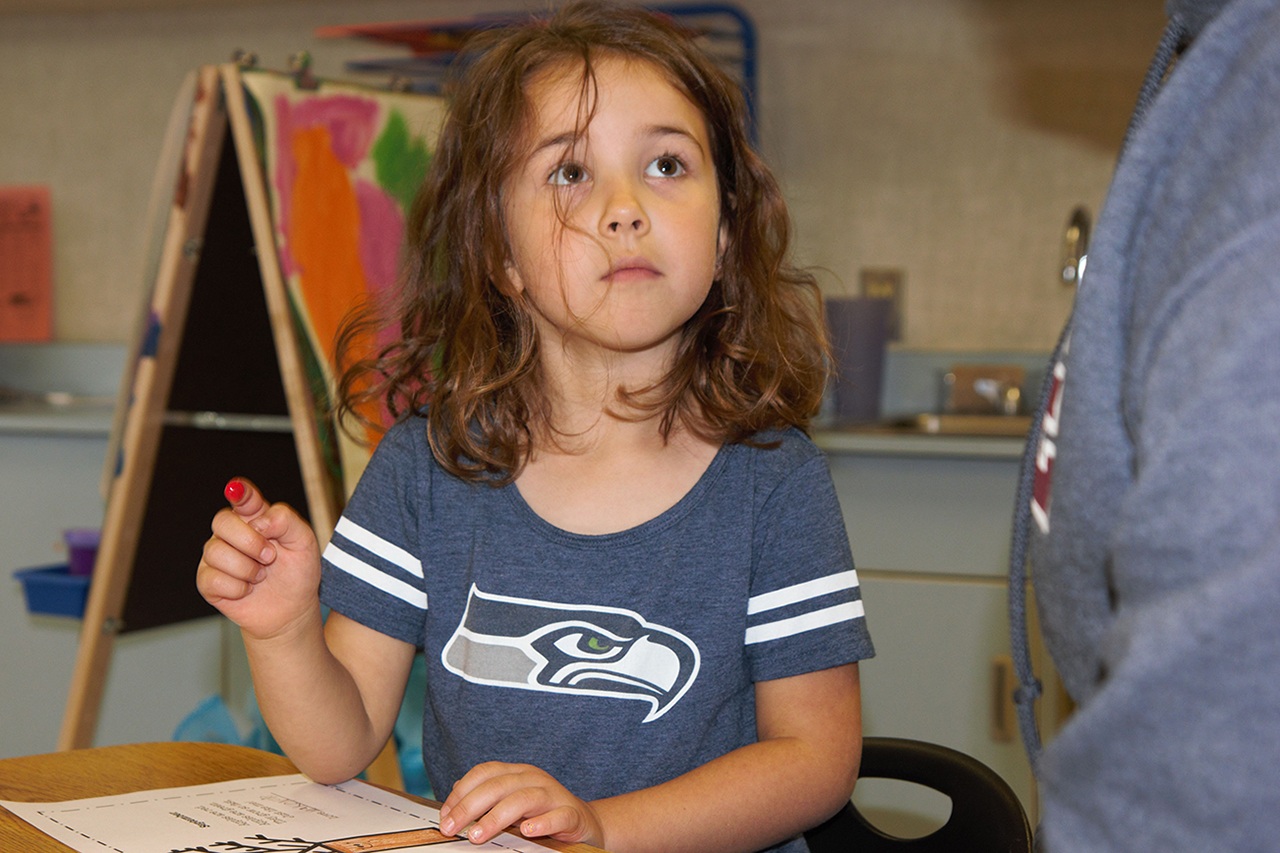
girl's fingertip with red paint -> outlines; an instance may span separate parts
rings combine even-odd
[[[237,504],[244,498],[246,491],[244,483],[238,479],[232,479],[226,485],[224,489],[224,496],[233,504]]]

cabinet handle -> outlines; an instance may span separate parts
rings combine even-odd
[[[993,741],[1004,743],[1014,741],[1016,734],[1016,710],[1013,702],[1014,680],[1014,670],[1011,655],[998,655],[992,658],[992,695],[991,737]]]

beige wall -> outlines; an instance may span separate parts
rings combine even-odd
[[[821,267],[824,287],[833,293],[853,288],[860,268],[889,266],[905,270],[907,297],[904,346],[927,350],[1048,350],[1070,307],[1070,294],[1056,279],[1060,237],[1071,207],[1084,202],[1097,213],[1141,76],[1162,24],[1161,0],[747,0],[739,0],[759,29],[761,139],[792,203],[800,262]],[[225,62],[237,47],[255,51],[267,67],[281,68],[294,50],[309,49],[321,76],[344,75],[343,62],[384,51],[366,43],[312,39],[315,26],[381,20],[440,18],[540,4],[529,0],[310,0],[142,3],[102,1],[108,12],[0,11],[0,184],[48,183],[54,192],[56,335],[62,341],[125,341],[131,334],[144,297],[149,196],[171,106],[186,73],[200,64]],[[5,0],[23,10],[39,0]]]

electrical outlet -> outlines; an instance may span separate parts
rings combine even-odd
[[[902,340],[904,309],[904,298],[905,276],[904,271],[898,268],[862,268],[859,273],[859,283],[861,296],[886,299],[892,303],[888,322],[887,341],[898,341]]]

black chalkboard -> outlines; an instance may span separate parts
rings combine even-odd
[[[195,88],[183,154],[154,285],[139,334],[132,371],[121,394],[123,428],[113,453],[106,513],[59,747],[65,749],[91,746],[115,635],[217,615],[195,589],[195,571],[215,513],[224,505],[223,486],[234,475],[250,476],[271,500],[289,502],[322,531],[333,529],[340,491],[317,430],[317,406],[300,360],[269,224],[268,202],[252,127],[245,111],[227,108],[240,93],[237,68],[201,68]]]

